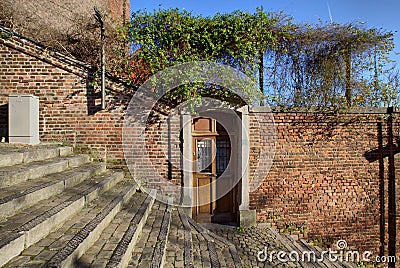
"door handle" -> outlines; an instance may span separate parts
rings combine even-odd
[[[217,177],[218,175],[213,173],[208,175],[210,177]]]

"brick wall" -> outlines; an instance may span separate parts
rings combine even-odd
[[[386,215],[385,226],[387,234],[388,174],[387,124],[386,115],[370,113],[333,115],[305,113],[286,113],[274,112],[273,115],[277,132],[276,149],[273,164],[268,174],[264,174],[264,180],[261,186],[250,194],[252,209],[257,209],[257,221],[269,223],[283,230],[312,238],[324,237],[329,244],[341,239],[346,239],[349,245],[378,252],[380,244],[380,200],[386,201],[384,208]],[[260,175],[254,173],[261,149],[269,147],[266,131],[271,127],[270,114],[255,111],[251,117],[251,176]],[[383,131],[384,169],[384,195],[379,195],[382,184],[382,177],[380,180],[378,126],[381,122]],[[394,120],[394,134],[399,139],[400,120]],[[400,169],[400,157],[396,155],[396,169]],[[255,116],[256,112],[259,118],[259,130]],[[394,150],[399,152],[398,143]],[[398,184],[396,192],[400,192]]]
[[[83,64],[59,54],[52,53],[44,48],[36,45],[28,40],[16,36],[6,39],[0,39],[0,133],[1,137],[7,137],[7,112],[8,94],[32,94],[40,97],[40,141],[54,141],[65,142],[79,146],[84,146],[96,156],[101,159],[118,160],[123,159],[123,155],[121,143],[121,135],[124,113],[123,109],[130,97],[124,95],[125,89],[122,85],[109,82],[107,87],[108,93],[108,107],[117,102],[124,104],[104,111],[100,110],[101,101],[99,88],[90,85],[91,77],[90,69]]]

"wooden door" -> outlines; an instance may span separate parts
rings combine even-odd
[[[227,130],[213,119],[205,117],[200,117],[193,120],[192,134],[193,144],[193,161],[194,165],[193,180],[193,202],[194,204],[192,212],[194,218],[199,222],[216,222],[221,223],[236,222],[235,218],[237,207],[236,197],[237,195],[237,188],[234,181],[236,162],[234,148],[235,148],[236,136],[234,130],[230,129],[231,137],[234,141],[231,141]],[[234,128],[233,122],[228,127]]]
[[[202,214],[212,215],[214,211],[216,206],[215,199],[216,194],[215,189],[211,184],[216,180],[216,164],[215,160],[216,148],[216,141],[215,136],[199,136],[193,138],[194,158],[195,167],[195,171],[193,175],[194,183],[193,181],[195,191],[194,192],[194,199],[196,204],[194,208],[195,209],[194,213],[197,215]]]

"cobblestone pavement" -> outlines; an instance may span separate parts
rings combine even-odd
[[[166,252],[166,263],[165,267],[171,268],[174,267],[183,268],[181,267],[186,267],[192,265],[189,260],[186,266],[185,265],[185,249],[184,251],[185,245],[185,234],[187,237],[187,233],[185,232],[185,228],[175,208],[172,212],[171,222],[170,229],[168,237],[168,244]]]
[[[203,226],[218,235],[226,239],[235,245],[242,261],[243,267],[303,267],[298,263],[280,263],[277,259],[270,261],[261,262],[257,260],[257,255],[259,251],[264,250],[267,246],[268,252],[277,251],[287,251],[286,247],[282,244],[270,230],[269,228],[262,228],[258,227],[254,228],[238,228],[215,224],[207,224]]]
[[[220,237],[209,231],[205,228],[197,224],[191,219],[188,218],[188,223],[189,221],[192,227],[191,231],[193,242],[194,267],[242,267],[242,263],[234,245],[228,241]]]
[[[178,267],[242,267],[238,254],[235,261],[235,250],[232,250],[232,244],[219,238],[214,234],[198,225],[176,208],[172,208],[168,234],[166,240],[166,248],[164,256],[164,267]],[[128,267],[147,267],[152,265],[152,261],[158,257],[155,250],[159,243],[163,243],[159,239],[162,227],[162,223],[167,211],[165,204],[156,201],[148,218],[134,250]]]
[[[287,235],[280,234],[273,229],[264,227],[244,228],[238,228],[215,224],[206,224],[202,225],[217,235],[226,239],[234,244],[240,256],[244,268],[245,267],[312,267],[337,268],[344,267],[348,268],[353,267],[358,267],[353,263],[330,262],[329,258],[321,258],[321,248],[313,247],[303,240],[297,241]],[[281,250],[282,251],[289,255],[292,252],[296,252],[301,257],[295,259],[300,261],[291,261],[283,262],[278,259],[278,254]],[[308,261],[308,255],[306,255],[305,261],[302,261],[302,252],[312,252],[311,257],[314,253],[317,261]],[[259,255],[259,251],[263,251],[268,253],[267,255],[263,254]],[[257,258],[259,257],[266,260],[265,261],[261,261]],[[272,252],[276,252],[270,258]]]

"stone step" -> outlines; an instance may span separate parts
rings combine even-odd
[[[62,192],[67,188],[74,186],[93,176],[106,172],[106,167],[105,163],[89,163],[89,164],[71,169],[66,171],[51,174],[39,179],[29,180],[23,183],[7,187],[1,189],[0,196],[0,219],[13,215],[21,209],[31,206],[42,200],[46,199]]]
[[[220,258],[219,260],[217,251],[215,241],[205,233],[196,233],[192,234],[193,238],[194,264],[195,267],[202,266],[217,268],[221,267]]]
[[[285,247],[284,252],[289,253],[294,252],[298,252],[298,251],[295,245],[293,245],[293,244],[290,239],[289,239],[284,235],[277,232],[274,228],[269,228],[270,232],[275,236],[275,240],[283,245],[284,249]],[[298,265],[304,268],[313,267],[308,264],[300,259],[299,262],[296,263],[300,264]]]
[[[176,209],[173,209],[171,219],[170,229],[167,241],[166,256],[165,263],[164,267],[193,267],[193,247],[192,242],[191,227],[187,219],[185,214],[181,213]]]
[[[161,224],[160,232],[159,232],[157,240],[159,242],[155,245],[155,249],[154,251],[151,266],[151,268],[165,267],[164,266],[166,255],[167,240],[169,235],[171,220],[171,216],[173,199],[169,198],[167,207],[166,207]]]
[[[97,241],[104,230],[110,223],[121,209],[123,204],[127,202],[137,190],[137,186],[131,181],[124,181],[117,185],[108,192],[93,203],[94,207],[93,207],[86,211],[85,209],[77,215],[77,219],[83,219],[79,222],[74,220],[73,224],[70,228],[71,232],[66,231],[65,235],[69,235],[73,237],[66,243],[61,243],[64,245],[58,250],[57,250],[60,245],[56,243],[55,247],[49,246],[49,251],[57,251],[48,259],[46,258],[43,260],[47,262],[46,267],[76,267],[78,263],[78,259]],[[83,224],[87,218],[91,220],[82,227]],[[85,215],[85,213],[90,215],[92,216]]]
[[[5,187],[21,183],[25,181],[40,178],[53,173],[61,172],[68,169],[68,168],[77,167],[89,162],[89,157],[86,155],[74,155],[70,156],[62,157],[57,158],[38,161],[11,166],[3,167],[0,168],[0,187]]]
[[[84,255],[80,258],[76,264],[77,267],[126,267],[131,257],[133,249],[135,245],[150,212],[152,206],[154,202],[154,198],[143,193],[138,192],[125,204],[123,208],[116,216],[103,232],[98,240],[93,246],[86,251]]]
[[[325,265],[319,262],[318,261],[316,255],[315,249],[310,249],[306,247],[300,242],[295,240],[289,235],[284,235],[284,236],[291,244],[295,251],[297,251],[301,259],[304,253],[304,262],[310,267],[322,268],[326,267]]]
[[[128,264],[132,255],[133,248],[137,244],[138,238],[141,233],[144,226],[146,222],[151,209],[154,203],[155,189],[153,192],[148,195],[145,201],[140,208],[138,212],[135,216],[131,221],[127,230],[124,234],[122,238],[116,248],[113,252],[109,261],[106,266],[110,268],[113,267],[127,267]]]
[[[243,267],[241,258],[240,257],[235,245],[225,238],[218,235],[213,232],[207,230],[208,238],[209,236],[212,240],[216,242],[216,245],[221,249],[217,251],[222,268],[223,267],[229,266],[230,267],[242,268]],[[196,223],[191,219],[189,220],[192,225],[192,227],[195,223],[197,226],[201,226],[200,225]],[[199,227],[194,228],[199,230]]]
[[[67,254],[72,252],[74,254],[83,248],[79,248],[82,241],[82,246],[87,246],[88,240],[93,239],[93,235],[97,235],[99,231],[98,227],[104,227],[104,219],[111,217],[114,209],[120,205],[114,200],[118,199],[133,187],[124,182],[119,183],[96,198],[92,200],[71,217],[67,219],[50,233],[31,246],[26,248],[21,254],[10,261],[5,267],[51,267],[49,261],[57,255],[58,260],[62,262],[66,260],[72,261]],[[78,256],[71,256],[74,262]],[[67,267],[75,267],[72,264]],[[58,266],[53,263],[53,267]],[[53,262],[57,260],[53,259]]]
[[[282,235],[283,238],[286,239],[293,249],[293,250],[297,251],[300,257],[306,252],[304,264],[308,267],[329,268],[353,267],[357,267],[357,265],[343,261],[332,261],[329,259],[329,255],[325,255],[323,259],[321,254],[323,250],[321,248],[312,246],[306,241],[302,239],[296,241],[292,236],[288,235]],[[309,260],[309,256],[311,256]]]
[[[234,245],[225,239],[208,230],[194,221],[192,218],[186,218],[192,227],[192,237],[194,260],[194,267],[200,267],[198,266],[209,267],[233,267],[242,268],[242,262],[238,254]]]
[[[302,247],[306,249],[307,251],[311,251],[315,253],[317,259],[322,261],[319,262],[322,267],[330,268],[334,268],[337,267],[334,263],[330,261],[328,257],[327,257],[323,259],[321,254],[316,248],[312,246],[303,239],[301,239],[297,242],[302,245]]]
[[[122,180],[124,176],[122,172],[117,172],[113,173],[109,172],[102,175],[91,178],[71,188],[66,189],[62,194],[40,201],[35,205],[26,209],[22,210],[17,214],[10,217],[0,223],[0,265],[2,265],[14,257],[19,255],[23,250],[31,246],[49,234],[52,230],[57,228],[66,220],[81,210],[92,200],[98,197],[101,192],[106,191]]]
[[[44,160],[54,158],[61,156],[61,157],[71,155],[73,152],[72,147],[55,146],[48,145],[50,146],[26,147],[14,147],[16,146],[8,147],[2,147],[0,151],[0,167],[10,166]]]
[[[128,267],[144,267],[148,268],[152,266],[152,262],[156,251],[157,244],[162,243],[162,241],[159,241],[159,236],[162,229],[169,226],[165,226],[162,228],[163,219],[167,210],[167,205],[158,201],[153,203],[153,207],[150,213],[139,237],[136,245],[133,251],[132,256],[129,262]]]
[[[328,267],[337,268],[344,268],[342,267],[351,268],[355,268],[359,267],[358,265],[353,263],[345,262],[340,263],[336,261],[330,261],[328,256],[324,262]],[[317,246],[314,246],[315,250],[320,254],[324,251],[323,249]]]

